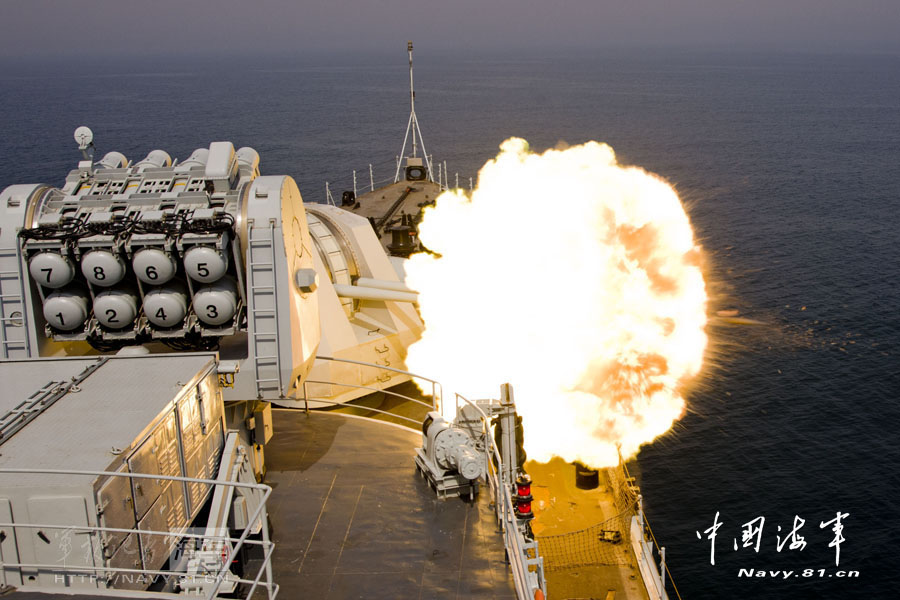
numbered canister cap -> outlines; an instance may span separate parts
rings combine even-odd
[[[214,284],[201,288],[193,296],[193,308],[199,319],[204,323],[210,325],[221,325],[227,323],[234,317],[237,307],[237,300],[234,283],[228,279],[224,279]]]
[[[75,266],[64,256],[55,252],[42,252],[33,256],[29,262],[29,271],[33,279],[39,284],[47,288],[58,289],[68,284],[73,280],[75,273]]]
[[[186,272],[192,279],[204,283],[211,283],[216,281],[222,277],[226,272],[228,267],[228,262],[227,255],[214,248],[206,246],[195,246],[186,252],[184,258],[184,263]]]
[[[174,286],[165,286],[151,290],[144,296],[143,311],[150,323],[158,327],[170,328],[179,325],[184,321],[187,310],[187,298],[185,294]]]
[[[133,293],[122,290],[107,290],[96,295],[94,302],[94,315],[101,324],[111,329],[121,329],[132,325],[137,314],[137,298]]]
[[[174,277],[177,269],[177,264],[174,257],[162,250],[154,248],[144,248],[135,253],[132,262],[136,277],[146,284],[156,285],[166,283]]]
[[[43,313],[47,322],[56,329],[64,331],[72,331],[82,326],[88,317],[88,299],[84,294],[67,290],[55,292],[47,296],[43,305]]]
[[[92,250],[83,256],[81,263],[81,270],[87,280],[94,285],[102,287],[109,287],[118,283],[124,278],[125,272],[125,264],[118,256],[107,250]]]

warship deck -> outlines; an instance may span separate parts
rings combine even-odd
[[[372,219],[379,226],[376,230],[382,244],[386,248],[391,242],[391,234],[385,232],[386,226],[404,213],[414,216],[426,205],[432,203],[442,191],[440,186],[436,183],[428,181],[407,181],[403,180],[358,196],[356,205],[341,207],[361,216]]]
[[[416,471],[413,458],[422,436],[408,428],[340,412],[274,409],[275,436],[266,447],[267,482],[274,489],[267,507],[276,545],[273,568],[280,598],[351,599],[512,599],[517,597],[486,488],[473,503],[457,498],[440,500]],[[547,572],[551,598],[589,598],[644,600],[647,596],[632,558],[617,566],[583,566]],[[579,493],[556,468],[529,463],[536,479],[535,502],[557,500],[570,509],[560,511],[535,509],[540,522],[550,531],[575,529],[578,521],[609,518],[613,500],[604,492]],[[16,591],[0,594],[5,600],[39,600],[70,597],[61,590],[62,594]],[[102,595],[78,595],[84,600],[130,597],[110,590]],[[255,598],[267,597],[260,589]]]
[[[267,481],[273,488],[269,511],[276,548],[274,574],[283,598],[347,599],[352,598],[452,598],[507,599],[516,596],[494,515],[488,504],[490,493],[482,493],[473,504],[457,498],[440,500],[416,471],[413,456],[422,435],[401,427],[343,414],[276,409],[274,417],[275,437],[266,447]]]
[[[635,559],[634,552],[626,540],[608,544],[606,548],[595,548],[588,558],[594,559],[595,564],[586,564],[584,543],[587,537],[599,529],[626,529],[616,505],[615,496],[607,470],[600,471],[600,486],[593,490],[583,490],[576,487],[573,466],[555,457],[548,463],[527,462],[525,468],[535,481],[532,487],[535,500],[533,530],[544,552],[548,594],[552,598],[598,598],[606,600],[650,600]],[[560,562],[560,542],[551,546],[544,535],[570,539],[564,544],[570,552],[571,565],[551,568],[552,562]]]
[[[606,522],[612,525],[618,515],[613,491],[606,471],[601,471],[601,487],[595,490],[582,490],[575,487],[574,466],[557,458],[548,463],[527,462],[525,467],[534,480],[532,488],[535,499],[533,529],[539,540],[545,535],[567,534]],[[611,546],[601,564],[582,564],[559,568],[552,568],[545,571],[548,584],[548,597],[559,600],[581,598],[598,598],[604,600],[650,600],[637,566],[634,554],[626,542]],[[416,419],[425,418],[422,407],[378,392],[333,409],[324,414],[348,414],[380,420],[392,421],[395,414]],[[417,390],[411,382],[391,389],[408,396],[416,396]],[[421,598],[453,598],[453,595],[422,595]],[[493,526],[493,514],[489,509],[484,517]],[[387,415],[364,410],[373,408],[392,413]],[[576,547],[572,559],[582,558]]]
[[[527,462],[525,467],[534,480],[532,488],[535,499],[533,507],[536,517],[531,525],[540,542],[541,536],[567,534],[606,522],[613,526],[625,526],[615,521],[618,514],[612,486],[607,471],[601,471],[601,486],[594,490],[582,490],[575,487],[574,466],[555,457],[550,463]],[[583,564],[547,569],[548,597],[557,600],[584,598],[598,598],[604,600],[650,600],[632,551],[626,542],[610,546],[599,564]],[[426,414],[420,405],[381,393],[375,393],[329,410],[327,414],[346,414],[398,423],[393,415],[422,420]],[[409,382],[391,389],[404,395],[416,397],[417,389],[413,383]],[[572,561],[583,557],[578,548],[570,548],[573,552]],[[392,414],[384,414],[365,410],[372,407]],[[493,524],[493,513],[489,510],[485,517]],[[455,596],[426,595],[421,598],[439,598]]]

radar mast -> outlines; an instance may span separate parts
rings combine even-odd
[[[434,181],[431,166],[431,162],[427,154],[424,142],[415,112],[415,96],[413,74],[413,44],[410,40],[407,47],[409,59],[410,103],[410,114],[401,152],[398,156],[394,182],[399,182],[400,171],[407,143],[412,132],[411,149],[411,154],[408,158],[417,158],[418,146],[421,146],[422,153],[427,172],[427,177],[429,181]]]

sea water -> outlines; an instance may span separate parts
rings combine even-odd
[[[685,202],[705,252],[712,300],[709,313],[735,310],[760,326],[711,321],[709,364],[688,395],[689,413],[665,436],[643,449],[635,466],[649,521],[683,598],[894,598],[900,588],[900,474],[900,352],[900,57],[683,51],[634,53],[603,51],[551,56],[429,56],[423,44],[416,61],[417,112],[427,150],[463,188],[507,136],[523,136],[537,149],[594,140],[611,143],[623,163],[641,166],[672,182]],[[360,194],[371,183],[392,179],[409,113],[406,55],[386,57],[321,57],[10,63],[0,64],[0,186],[40,181],[59,186],[80,157],[71,134],[79,124],[93,128],[98,156],[115,149],[136,161],[158,147],[181,159],[216,139],[259,150],[263,174],[292,174],[307,201],[324,201],[326,180],[337,198],[353,185],[354,168]],[[566,220],[566,190],[545,204],[548,229]],[[833,530],[837,513],[844,514],[840,536]],[[806,523],[791,537],[797,516]]]

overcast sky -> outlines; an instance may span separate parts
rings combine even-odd
[[[440,0],[87,0],[0,0],[0,59],[33,56],[153,55],[290,54],[393,50],[408,38],[437,51],[599,48],[611,46],[731,46],[746,48],[822,51],[877,51],[900,52],[900,0]]]

